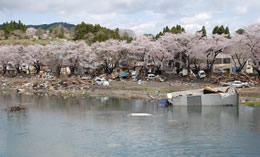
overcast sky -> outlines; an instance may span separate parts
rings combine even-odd
[[[26,24],[39,24],[57,22],[66,22],[74,24],[78,24],[82,21],[93,24],[100,24],[112,29],[116,28],[133,29],[137,34],[148,33],[156,34],[167,25],[171,27],[177,24],[182,25],[187,31],[192,32],[199,30],[204,24],[206,27],[209,33],[215,25],[222,25],[229,26],[230,30],[234,31],[239,28],[249,25],[249,24],[260,23],[260,0],[39,0],[0,0],[0,23],[12,20],[20,20]]]

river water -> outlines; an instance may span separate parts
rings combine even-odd
[[[235,107],[171,107],[165,108],[159,107],[155,101],[128,100],[124,99],[106,98],[72,98],[66,99],[59,97],[35,96],[8,94],[0,94],[0,157],[54,157],[117,156],[143,156],[164,156],[187,156],[234,157],[240,156],[251,157],[260,157],[260,108],[252,108],[243,106]],[[8,106],[16,105],[21,103],[27,107],[27,111],[13,112],[7,112],[3,110]],[[132,117],[127,115],[130,113],[149,113],[153,116],[141,117]]]

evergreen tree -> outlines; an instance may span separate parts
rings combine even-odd
[[[226,38],[230,39],[231,38],[229,29],[227,26],[226,29],[223,25],[219,26],[221,27],[215,26],[212,32],[212,34],[216,34],[220,35],[224,34],[226,37]]]
[[[217,33],[217,34],[221,35],[221,34],[225,33],[225,29],[223,25],[222,25],[218,28]]]
[[[244,34],[245,30],[241,28],[237,30],[236,33],[241,35]]]
[[[9,25],[10,31],[11,31],[15,30],[15,25],[16,25],[12,20]]]
[[[24,32],[25,32],[27,28],[26,27],[23,23],[19,20],[18,24],[16,21],[12,21],[9,23],[7,22],[2,24],[2,28],[1,28],[5,33],[5,38],[8,38],[11,32],[13,32],[15,30],[20,30]]]
[[[49,31],[49,33],[53,33],[54,32],[53,28],[50,28]]]
[[[206,37],[207,35],[206,29],[204,25],[200,31],[197,31],[202,33],[202,37]]]
[[[158,33],[155,37],[155,39],[157,39],[165,33],[168,32],[175,34],[181,33],[186,31],[185,30],[185,29],[179,25],[175,25],[177,26],[173,26],[170,30],[168,26],[167,25],[164,29],[163,27],[163,31]]]
[[[230,35],[230,32],[228,27],[226,27],[224,33],[225,34]]]
[[[9,27],[8,22],[4,23],[3,22],[2,28],[5,33],[5,38],[7,39],[10,33],[11,32]]]
[[[75,32],[75,39],[77,40],[82,39],[86,39],[89,43],[99,41],[103,41],[107,40],[111,38],[116,39],[121,39],[126,40],[128,39],[120,38],[119,31],[119,29],[113,30],[108,29],[99,25],[99,24],[94,25],[90,24],[87,24],[83,22],[80,24],[76,25]],[[88,39],[89,35],[87,34],[92,34],[95,36],[90,38],[92,39]]]
[[[231,38],[230,32],[228,27],[227,26],[224,32],[224,34],[228,35],[226,36],[228,39],[232,39]]]
[[[176,28],[174,25],[171,29],[171,31],[173,34],[177,34],[180,33],[185,32],[185,29],[179,25],[176,25]]]
[[[170,32],[170,30],[168,26],[167,25],[164,29],[163,27],[163,33]]]
[[[215,26],[212,32],[212,34],[217,34],[219,28],[217,27],[219,26]]]

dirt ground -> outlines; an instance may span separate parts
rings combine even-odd
[[[127,81],[123,80],[121,81],[109,80],[109,86],[96,85],[93,81],[74,79],[57,80],[59,79],[51,80],[31,78],[6,78],[2,77],[0,80],[0,90],[16,90],[22,91],[25,93],[46,93],[50,95],[59,95],[74,96],[83,95],[105,97],[113,97],[133,99],[143,99],[147,100],[156,99],[165,99],[167,94],[171,92],[189,90],[196,89],[200,89],[209,86],[215,87],[219,87],[222,85],[215,85],[201,80],[194,82],[189,82],[181,80],[175,80],[177,79],[169,80],[164,82],[144,81],[140,83],[131,80]],[[243,103],[250,101],[260,102],[260,86],[253,86],[255,87],[243,88],[239,89],[240,93],[240,102]]]
[[[208,83],[198,82],[184,82],[178,81],[156,82],[143,82],[143,84],[138,84],[137,82],[129,81],[114,81],[110,82],[110,87],[95,86],[91,95],[96,96],[103,96],[101,95],[108,96],[117,97],[147,99],[163,99],[167,98],[166,94],[170,92],[182,91],[195,89],[199,89],[203,88],[207,86],[218,87],[220,87],[220,85],[216,85]],[[251,101],[255,101],[260,102],[260,88],[258,85],[257,87],[243,88],[239,89],[241,102]]]

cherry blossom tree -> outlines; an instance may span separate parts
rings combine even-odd
[[[101,66],[106,74],[111,74],[115,68],[119,66],[120,60],[121,60],[123,56],[127,55],[128,51],[126,44],[128,44],[124,41],[122,41],[111,39],[104,42],[99,42],[91,45],[92,49],[92,50],[96,55],[96,60]]]
[[[70,76],[74,75],[74,74],[77,69],[79,65],[79,53],[84,53],[84,49],[82,47],[84,44],[81,45],[77,43],[68,42],[63,46],[67,47],[67,50],[65,54],[64,55],[64,64],[70,68]]]
[[[198,54],[201,52],[197,51],[196,52],[196,47],[199,43],[201,41],[202,37],[201,33],[192,34],[190,33],[183,33],[179,34],[176,34],[176,40],[178,47],[177,47],[178,52],[183,55],[186,62],[184,63],[186,66],[188,70],[188,74],[190,72],[191,62],[195,60],[196,61],[201,55]]]
[[[86,44],[87,43],[81,42],[77,43],[71,42],[67,42],[66,45],[67,49],[66,53],[64,57],[64,64],[66,64],[70,69],[70,75],[74,75],[75,72],[78,67],[81,66],[84,68],[89,67],[90,59],[91,59],[89,55],[91,51],[91,47]]]
[[[41,71],[41,65],[48,65],[56,71],[57,78],[59,76],[61,68],[65,66],[69,67],[72,75],[75,73],[79,66],[90,69],[102,68],[106,74],[111,74],[115,68],[124,63],[130,68],[132,68],[130,62],[136,60],[140,62],[141,70],[141,75],[146,74],[149,66],[155,66],[158,74],[166,61],[173,60],[181,65],[185,65],[189,70],[194,61],[203,60],[206,62],[208,72],[211,73],[214,64],[218,55],[222,53],[227,53],[231,55],[234,63],[239,73],[244,67],[249,59],[252,61],[254,68],[260,76],[260,24],[256,24],[247,27],[243,33],[237,34],[236,33],[232,39],[227,39],[227,37],[222,35],[214,35],[207,37],[203,37],[198,33],[193,34],[189,33],[184,33],[176,34],[166,33],[156,40],[153,40],[150,36],[140,35],[130,43],[123,41],[115,40],[111,39],[104,42],[99,42],[95,43],[90,46],[83,42],[64,42],[45,45],[41,45],[37,44],[25,46],[26,45],[0,45],[0,59],[3,69],[3,74],[7,73],[7,66],[12,65],[18,74],[20,73],[22,64],[25,64],[34,66],[37,74]],[[37,31],[28,29],[28,35],[33,36]]]
[[[156,72],[160,74],[161,69],[164,65],[166,61],[170,59],[171,55],[160,42],[160,41],[156,40],[158,41],[152,41],[152,46],[151,46],[149,54],[150,56],[151,65],[155,66],[156,68]]]
[[[144,76],[147,72],[148,65],[151,65],[152,59],[152,54],[154,47],[154,43],[155,43],[150,36],[140,35],[138,36],[137,36],[135,40],[130,43],[130,52],[129,57],[130,55],[131,60],[135,60],[139,62],[141,67],[140,72],[140,77],[144,77]]]
[[[227,53],[231,39],[227,39],[226,36],[222,35],[215,35],[215,34],[211,36],[206,38],[202,38],[196,47],[196,51],[199,52],[203,53],[204,54],[199,56],[201,56],[201,59],[206,60],[206,64],[209,74],[211,74],[213,67],[214,64],[218,55],[222,53]]]
[[[97,58],[98,58],[96,54],[92,51],[91,47],[87,47],[87,48],[84,54],[79,54],[80,63],[79,63],[83,68],[83,69],[87,70],[88,75],[89,74],[91,74],[95,75],[96,70],[99,66],[100,64],[101,63],[97,62]]]
[[[47,64],[48,57],[50,57],[49,54],[51,53],[50,49],[51,45],[43,46],[45,45],[34,44],[36,45],[31,45],[24,47],[24,51],[25,51],[27,55],[23,57],[27,58],[25,60],[24,58],[24,63],[30,66],[31,65],[35,68],[36,72],[38,75],[41,70],[41,66]]]
[[[68,50],[68,47],[63,44],[59,45],[55,44],[56,45],[49,45],[45,46],[45,49],[48,50],[49,54],[48,52],[47,65],[53,68],[52,69],[54,72],[55,70],[56,77],[60,78],[60,73],[62,68],[64,65],[65,56]]]
[[[244,36],[240,34],[235,34],[231,41],[230,39],[230,44],[228,50],[228,51],[230,54],[237,73],[240,73],[245,66],[249,59],[248,47],[246,45],[247,40],[246,40],[245,36]]]
[[[0,48],[1,49],[0,53],[1,57],[1,61],[3,69],[3,73],[4,75],[7,71],[7,67],[8,65],[13,67],[19,75],[20,72],[21,74],[21,65],[23,58],[24,54],[25,55],[23,51],[23,46],[18,45],[12,46],[14,45],[7,45]]]
[[[190,66],[192,61],[197,61],[195,60],[199,59],[202,54],[201,51],[196,51],[198,50],[197,46],[202,38],[203,38],[201,34],[199,33],[193,34],[184,32],[179,34],[166,33],[157,40],[160,41],[160,42],[165,48],[169,55],[169,59],[171,59],[180,64],[178,72],[182,66],[185,65],[188,69],[189,72],[190,70]]]
[[[26,37],[30,39],[34,38],[36,34],[37,30],[34,28],[31,27],[27,29],[26,32]]]
[[[1,46],[0,49],[0,61],[2,65],[2,74],[5,75],[7,71],[7,66],[10,61],[10,57],[11,59],[12,57],[11,53],[9,53],[10,47],[9,45],[4,45],[6,46]]]
[[[178,48],[178,43],[176,41],[177,37],[176,39],[176,34],[169,33],[165,33],[163,36],[159,36],[161,37],[157,40],[160,44],[162,48],[163,46],[164,52],[165,53],[167,53],[167,60],[166,58],[165,62],[168,61],[168,62],[170,61],[174,61],[175,63],[179,63],[180,65],[180,60],[176,59],[176,57],[179,51]],[[179,68],[180,69],[179,67],[177,71],[179,72]]]
[[[254,24],[256,25],[252,25],[248,26],[244,33],[242,33],[242,37],[244,38],[244,43],[243,45],[247,48],[247,52],[249,56],[252,61],[254,69],[258,72],[258,76],[260,76],[260,42],[260,24]]]
[[[12,56],[11,60],[12,64],[15,69],[18,75],[19,74],[21,73],[21,65],[23,62],[23,56],[25,55],[23,46],[20,46],[19,45],[11,47],[13,48],[13,51],[10,51],[10,53],[13,53]]]

